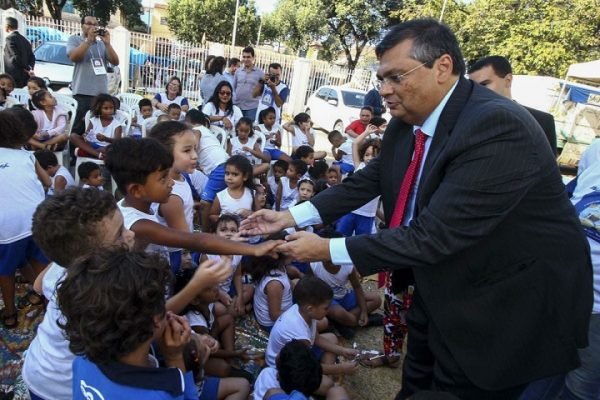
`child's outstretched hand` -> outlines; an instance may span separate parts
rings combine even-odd
[[[191,336],[191,328],[186,318],[175,314],[171,312],[167,312],[164,332],[159,340],[159,346],[164,357],[165,363],[169,366],[177,367],[185,371],[185,366],[183,362],[183,357],[182,353],[185,346],[190,340]]]
[[[229,294],[222,290],[219,290],[219,301],[224,305],[228,307],[232,304],[232,300]]]
[[[229,277],[231,273],[231,261],[226,258],[221,258],[218,260],[207,260],[201,263],[197,269],[190,283],[201,289],[211,286],[216,285]]]
[[[263,242],[254,246],[254,256],[257,257],[269,254],[276,258],[278,257],[278,254],[274,251],[276,247],[287,242],[280,240],[268,240],[270,241]]]
[[[250,359],[250,358],[247,353],[248,351],[247,347],[242,349],[238,350],[237,349],[234,353],[236,358],[238,358],[242,361],[244,362],[248,362]]]

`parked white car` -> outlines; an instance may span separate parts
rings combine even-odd
[[[322,86],[309,97],[305,106],[305,112],[309,114],[314,124],[329,131],[333,130],[337,130],[343,133],[346,127],[353,121],[359,118],[360,110],[364,104],[365,91],[337,86]]]
[[[48,41],[36,48],[34,52],[36,59],[34,70],[35,75],[45,80],[50,87],[54,90],[68,87],[71,83],[74,69],[74,63],[68,58],[66,50],[66,42],[58,41]],[[114,95],[119,92],[121,82],[120,71],[117,66],[107,65],[107,76],[109,93]],[[67,91],[63,89],[61,92]]]

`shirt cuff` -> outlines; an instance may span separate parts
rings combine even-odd
[[[311,202],[307,201],[299,205],[289,208],[289,210],[297,226],[301,228],[311,225],[321,224],[322,220],[316,208]]]
[[[345,238],[332,238],[329,242],[329,248],[331,260],[334,265],[354,264],[353,263],[346,247]]]

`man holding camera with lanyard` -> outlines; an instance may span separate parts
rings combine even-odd
[[[78,147],[90,154],[96,155],[96,151],[83,140],[82,135],[86,130],[84,119],[86,112],[90,109],[92,100],[99,94],[108,92],[107,69],[106,65],[108,61],[115,66],[119,64],[119,58],[110,43],[110,34],[108,30],[100,26],[95,16],[84,16],[81,21],[82,25],[82,34],[69,37],[67,44],[67,55],[74,63],[74,69],[71,87],[74,99],[78,102],[77,112],[73,128],[75,134],[71,136],[72,147]]]
[[[274,107],[276,114],[276,123],[281,124],[281,108],[286,101],[290,93],[288,86],[280,80],[282,70],[282,66],[276,62],[269,65],[268,72],[263,79],[260,79],[253,93],[254,97],[261,96],[260,98],[256,115],[256,121],[259,122],[259,116],[261,111],[269,107]]]

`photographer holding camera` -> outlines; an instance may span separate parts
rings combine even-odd
[[[276,114],[276,122],[281,124],[281,108],[288,98],[290,91],[287,85],[280,80],[282,72],[282,66],[278,63],[273,63],[269,65],[268,74],[265,74],[264,78],[260,79],[254,90],[253,94],[255,97],[260,96],[262,97],[260,98],[256,115],[256,121],[258,121],[258,116],[262,110],[272,106],[275,110]]]
[[[108,92],[107,67],[107,62],[113,65],[119,65],[119,59],[110,42],[110,34],[108,30],[100,26],[96,18],[92,16],[85,16],[81,18],[82,34],[69,37],[67,44],[67,55],[74,63],[73,77],[71,87],[74,99],[78,101],[78,106],[72,133],[78,134],[71,136],[72,147],[79,147],[86,151],[88,146],[81,137],[85,129],[84,116],[91,106],[92,99],[99,94]]]

